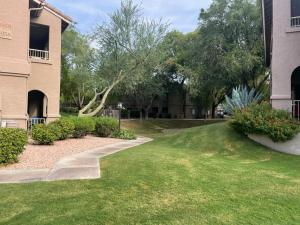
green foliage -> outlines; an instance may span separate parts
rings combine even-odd
[[[21,129],[1,128],[0,129],[0,164],[16,162],[18,157],[23,151],[28,139],[28,136],[26,131]]]
[[[71,119],[67,118],[63,118],[61,119],[60,119],[51,123],[51,127],[55,127],[54,131],[55,133],[55,129],[56,130],[60,132],[56,133],[55,134],[57,140],[64,140],[71,136],[73,133],[75,127]]]
[[[42,145],[53,145],[55,140],[57,139],[57,137],[47,125],[43,124],[36,124],[38,125],[34,125],[32,129],[32,138],[37,144]]]
[[[118,120],[115,119],[110,117],[99,117],[95,119],[96,124],[95,125],[95,132],[97,136],[102,137],[107,137],[111,136],[114,132],[118,130]]]
[[[263,103],[261,104],[253,104],[243,109],[235,111],[233,119],[231,122],[232,126],[239,131],[245,134],[259,134],[266,135],[271,138],[275,142],[283,142],[292,139],[299,131],[299,125],[293,120],[288,112],[281,110],[276,110],[271,107],[269,103]]]
[[[95,128],[95,121],[93,118],[87,117],[70,117],[70,119],[74,125],[74,129],[72,135],[75,138],[81,138],[85,136],[89,133],[90,133],[94,132]]]
[[[237,109],[242,109],[254,103],[258,103],[262,100],[262,96],[258,91],[258,94],[254,88],[252,88],[250,92],[249,92],[247,87],[244,87],[240,86],[238,87],[233,89],[231,98],[226,95],[226,101],[225,108],[226,112],[230,113],[231,114]]]
[[[153,59],[153,54],[156,54],[167,29],[167,25],[159,21],[155,21],[148,18],[146,19],[142,17],[140,6],[131,0],[122,0],[120,8],[107,17],[110,19],[106,23],[98,24],[93,35],[93,40],[97,47],[97,53],[96,64],[94,65],[95,71],[95,79],[98,86],[95,95],[85,107],[79,111],[79,116],[96,116],[103,109],[110,94],[118,87],[124,87],[124,90],[132,90],[143,77],[145,68],[144,67],[149,61],[149,59]]]
[[[57,122],[52,122],[48,124],[48,128],[52,133],[55,137],[55,141],[60,140],[62,140],[63,133],[62,128]]]
[[[127,140],[133,140],[137,139],[137,138],[134,132],[129,130],[125,130],[123,129],[119,131],[119,130],[113,132],[112,136],[113,138],[117,138]]]
[[[261,91],[268,77],[265,71],[263,45],[260,1],[243,1],[237,0],[233,1],[221,0],[214,0],[210,7],[206,10],[201,11],[199,19],[198,37],[195,42],[193,49],[191,49],[193,56],[192,58],[197,59],[194,69],[195,73],[193,73],[189,83],[189,90],[194,96],[199,98],[203,106],[213,112],[216,106],[223,102],[226,94],[230,93],[233,87],[240,85],[247,86],[249,89],[255,87],[257,91]]]
[[[78,109],[81,109],[86,102],[85,100],[92,97],[94,93],[95,84],[94,79],[93,67],[95,63],[95,52],[91,45],[90,41],[88,37],[78,32],[74,26],[70,26],[63,34],[62,43],[62,72],[61,99],[62,103],[66,104],[76,106],[77,110],[73,108],[62,108],[62,110],[70,110],[73,112],[78,112]]]

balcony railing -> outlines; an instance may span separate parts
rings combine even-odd
[[[33,49],[29,49],[29,57],[35,59],[49,60],[49,51],[41,50]]]
[[[293,118],[297,119],[299,122],[300,118],[300,100],[293,100],[292,103],[292,114]]]
[[[28,130],[31,131],[33,126],[37,124],[44,124],[46,123],[46,119],[44,118],[29,118],[28,123]]]
[[[292,17],[291,20],[291,26],[294,27],[300,27],[300,16],[296,16],[298,17]]]

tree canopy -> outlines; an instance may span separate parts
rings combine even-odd
[[[135,101],[140,109],[146,111],[150,109],[154,99],[164,95],[175,88],[182,94],[182,105],[185,105],[186,95],[191,95],[193,100],[197,105],[201,105],[203,110],[209,110],[213,117],[215,109],[231,91],[235,87],[240,85],[263,92],[268,78],[264,64],[262,27],[259,1],[245,0],[214,0],[209,8],[200,12],[197,29],[190,33],[184,34],[178,31],[167,32],[169,24],[143,17],[141,6],[134,4],[132,0],[123,0],[120,8],[110,15],[108,21],[97,25],[91,36],[82,35],[73,28],[66,32],[63,43],[63,61],[62,100],[71,101],[78,107],[80,116],[95,116],[105,107],[109,95],[113,92],[128,96]]]

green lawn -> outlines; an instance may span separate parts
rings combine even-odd
[[[154,137],[156,137],[162,134],[165,129],[179,129],[190,128],[192,127],[206,125],[222,121],[223,120],[190,120],[168,119],[158,119],[140,120],[136,119],[138,120],[122,120],[122,127],[128,129],[133,130],[139,134]]]
[[[57,225],[82,224],[90,225],[95,224],[119,225],[138,224],[164,224],[169,225],[178,224],[189,225],[210,224],[214,225],[221,224],[239,225],[244,224],[290,224],[300,224],[300,157],[286,155],[271,151],[252,142],[234,131],[225,123],[220,123],[205,126],[192,128],[172,134],[162,135],[153,142],[107,157],[101,161],[102,179],[98,180],[5,185],[0,185],[0,224],[53,224]]]

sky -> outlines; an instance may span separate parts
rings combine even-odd
[[[134,0],[134,2],[141,4],[145,17],[155,19],[163,19],[163,21],[170,23],[170,28],[178,30],[185,33],[193,31],[197,26],[199,13],[201,8],[207,9],[212,0]],[[64,13],[69,16],[77,23],[77,27],[80,31],[85,33],[90,32],[96,24],[100,24],[107,20],[108,14],[111,13],[120,7],[121,0],[48,0],[46,1]]]

